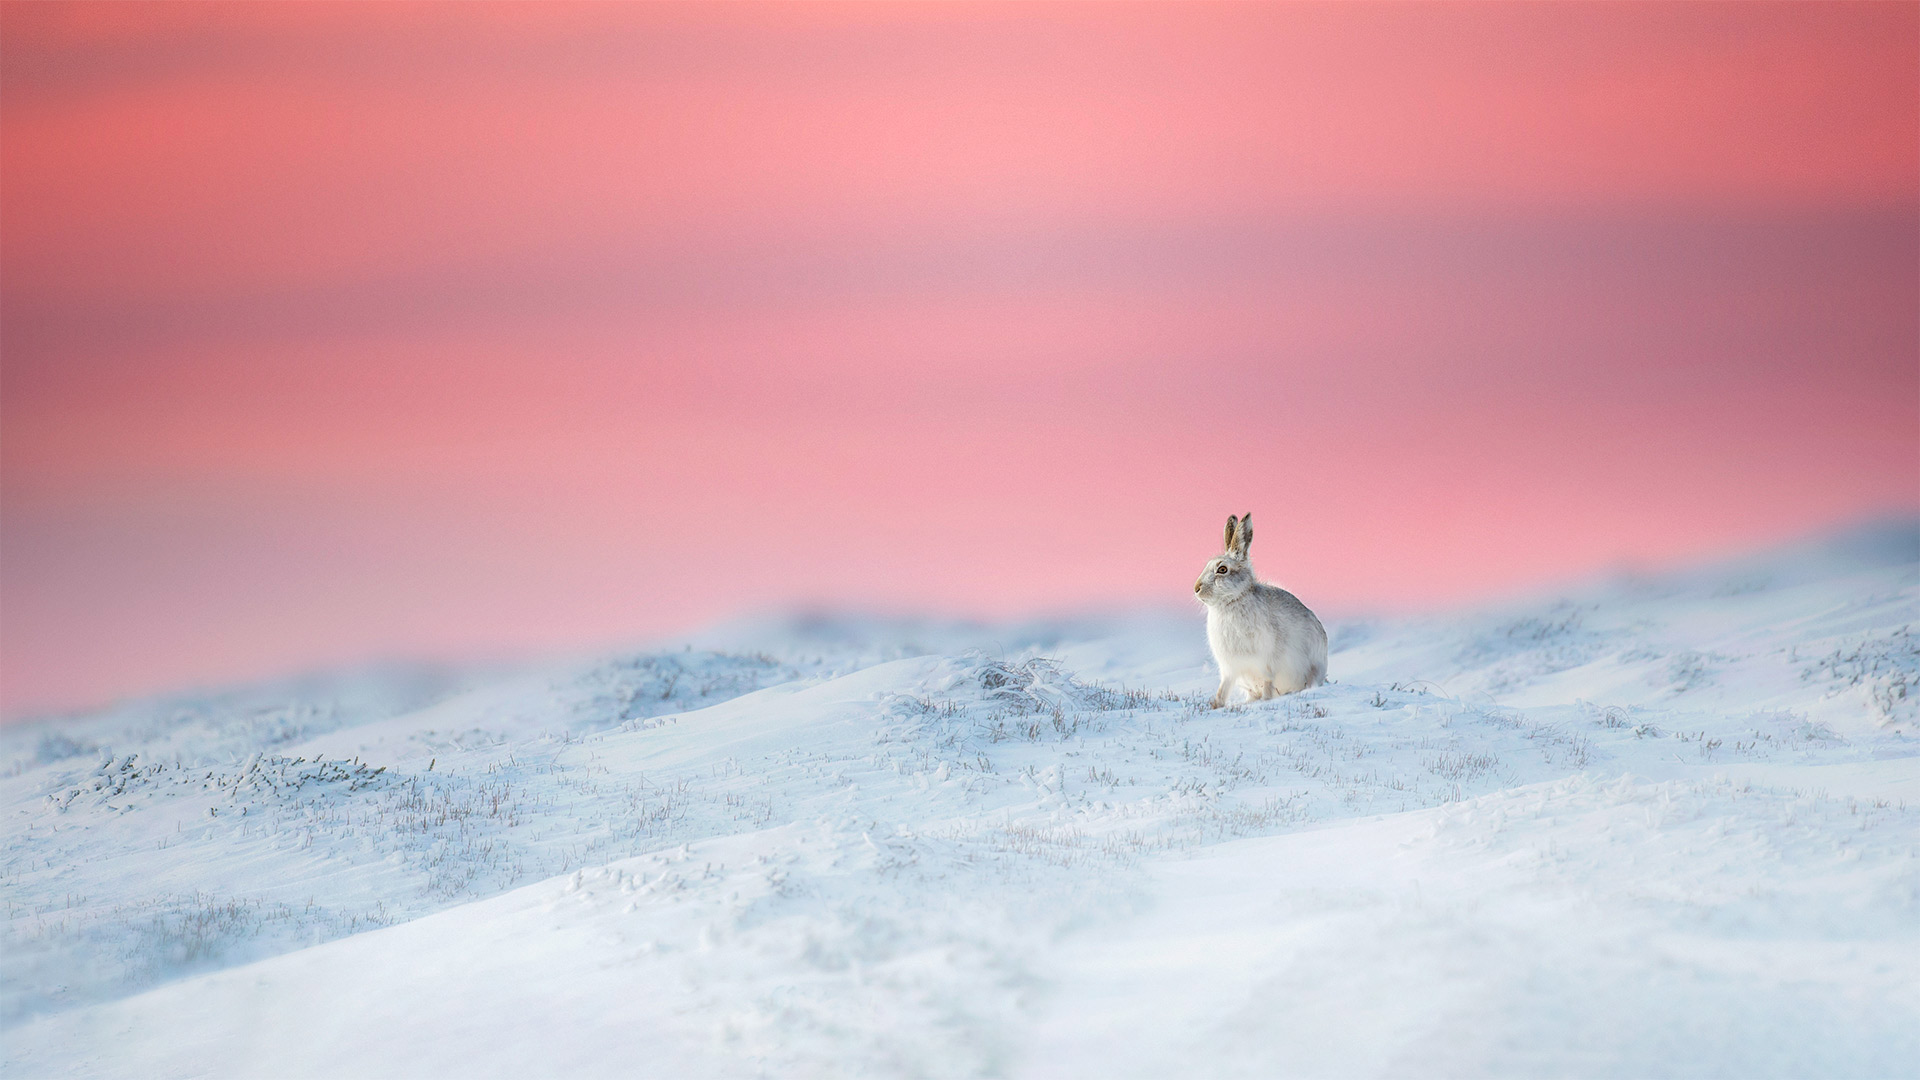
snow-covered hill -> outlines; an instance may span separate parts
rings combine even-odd
[[[1606,585],[1458,617],[1334,623],[1333,684],[1278,701],[1215,711],[1198,614],[995,627],[809,618],[735,626],[666,649],[499,676],[392,672],[163,700],[0,732],[7,930],[0,967],[5,1076],[741,1076],[1920,1075],[1920,527],[1908,520],[1710,570]]]

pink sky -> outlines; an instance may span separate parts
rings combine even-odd
[[[1432,607],[1628,564],[1661,566],[1920,505],[1920,7],[1910,4],[777,6],[33,5],[0,4],[0,711],[8,715],[378,656],[500,655],[633,638],[793,604],[988,615],[1182,601],[1227,512],[1255,512],[1259,568],[1326,612]]]

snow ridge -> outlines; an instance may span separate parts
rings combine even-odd
[[[1275,701],[1208,710],[1212,682],[1197,614],[992,627],[817,617],[728,627],[678,647],[495,676],[369,677],[184,697],[0,733],[7,924],[0,968],[6,1075],[1308,1076],[1341,1075],[1920,1075],[1920,745],[1915,742],[1920,557],[1907,522],[1716,569],[1601,585],[1460,617],[1334,622],[1333,684]]]

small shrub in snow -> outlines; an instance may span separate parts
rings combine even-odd
[[[1913,691],[1920,686],[1920,641],[1913,637],[1910,626],[1903,626],[1892,633],[1877,637],[1869,637],[1841,647],[1807,665],[1802,672],[1802,679],[1826,678],[1843,687],[1864,689],[1869,706],[1882,724],[1887,726],[1910,724],[1920,717],[1920,694]]]

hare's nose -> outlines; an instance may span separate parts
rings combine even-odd
[[[1194,592],[1197,593],[1201,591],[1204,583],[1204,579],[1196,580],[1194,587]]]

